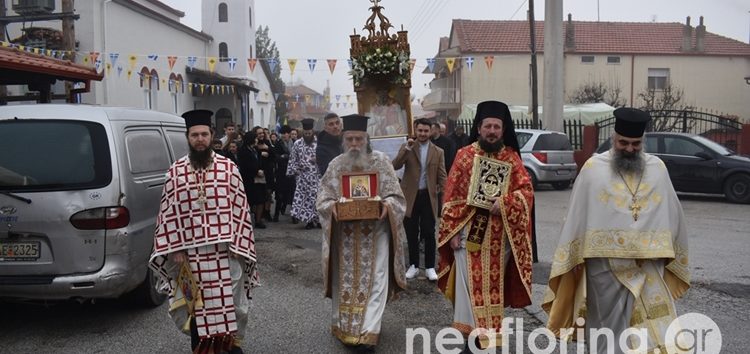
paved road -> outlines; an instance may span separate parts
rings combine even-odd
[[[330,302],[322,297],[321,284],[319,230],[302,230],[299,225],[283,222],[258,231],[256,238],[263,286],[257,289],[245,349],[249,353],[299,352],[308,353],[350,353],[329,334]],[[140,309],[120,301],[109,300],[88,304],[69,303],[41,305],[0,302],[0,352],[33,353],[187,353],[189,339],[178,332],[168,319],[165,306],[153,309]],[[747,270],[750,244],[750,205],[729,204],[716,197],[681,196],[688,222],[694,285],[686,297],[678,302],[678,312],[701,312],[713,318],[719,325],[724,336],[724,353],[746,353],[750,343],[750,277]],[[432,338],[452,321],[450,306],[435,289],[433,284],[423,278],[410,281],[410,289],[386,308],[378,353],[403,353],[407,347],[406,329],[424,327]],[[549,270],[549,264],[567,208],[570,191],[539,190],[537,194],[540,263],[535,265],[534,283],[535,301],[539,301]],[[528,353],[528,332],[543,324],[530,314],[534,309],[508,311],[507,315],[523,318],[525,327],[524,352]],[[410,347],[414,353],[440,352],[432,341],[427,351],[423,351],[422,342],[418,337]],[[539,347],[546,347],[543,339],[537,341]]]

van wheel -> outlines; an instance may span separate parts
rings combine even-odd
[[[166,299],[168,296],[157,291],[157,284],[158,276],[149,268],[148,268],[145,280],[132,292],[132,298],[137,305],[145,307],[156,307],[161,305]]]
[[[744,174],[734,174],[727,179],[724,184],[724,192],[726,197],[730,202],[737,203],[750,203],[750,175]]]
[[[565,190],[569,187],[571,182],[570,180],[565,180],[567,181],[563,181],[553,182],[552,185],[556,190]]]
[[[528,168],[525,169],[530,177],[533,189],[537,190],[538,182],[537,178],[532,170]]]

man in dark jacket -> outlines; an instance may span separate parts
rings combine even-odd
[[[452,140],[442,135],[440,131],[440,124],[436,122],[432,123],[431,136],[431,141],[436,145],[441,148],[444,152],[445,166],[445,171],[450,171],[456,152],[456,147]]]
[[[341,120],[337,114],[333,113],[329,113],[324,118],[324,130],[319,133],[317,137],[316,160],[318,167],[318,171],[321,177],[325,173],[331,160],[342,153],[342,144],[341,137],[342,125]]]

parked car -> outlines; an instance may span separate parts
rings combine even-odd
[[[650,132],[645,134],[645,151],[658,157],[664,161],[673,185],[676,191],[682,192],[724,194],[728,201],[738,203],[750,203],[750,158],[738,155],[732,151],[713,141],[699,135],[665,132]],[[609,138],[597,149],[597,153],[605,152],[610,149],[611,143]]]
[[[552,131],[528,129],[515,129],[520,148],[524,166],[531,177],[534,188],[540,183],[550,183],[555,189],[562,190],[568,188],[577,175],[577,166],[574,159],[574,152],[568,137],[564,133]]]
[[[173,161],[187,154],[184,120],[177,116],[148,110],[77,105],[45,104],[6,106],[0,108],[0,185],[0,297],[53,300],[71,299],[116,298],[128,293],[144,304],[155,306],[163,302],[166,297],[155,290],[156,279],[147,266],[152,247],[155,224],[166,171]]]

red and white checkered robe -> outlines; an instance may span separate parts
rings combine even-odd
[[[230,160],[215,153],[212,164],[205,173],[205,193],[207,201],[203,211],[198,201],[198,184],[187,156],[175,162],[168,171],[161,200],[154,240],[154,250],[150,259],[150,265],[165,282],[162,289],[170,293],[170,306],[175,302],[177,266],[167,259],[168,254],[177,251],[186,251],[194,278],[201,290],[203,306],[194,310],[199,337],[204,338],[234,336],[238,328],[229,262],[230,252],[238,258],[245,274],[242,293],[248,299],[243,303],[249,303],[251,289],[257,282],[257,275],[255,271],[256,257],[252,224],[243,183],[237,166]]]

